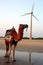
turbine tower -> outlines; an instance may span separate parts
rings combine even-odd
[[[36,19],[38,20],[38,18],[33,14],[34,4],[33,2],[32,11],[29,13],[24,14],[21,16],[29,15],[30,13],[30,39],[32,39],[32,16]]]

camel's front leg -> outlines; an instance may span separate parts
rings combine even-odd
[[[8,56],[8,60],[9,62],[11,51],[11,44],[9,44]]]
[[[16,47],[13,43],[12,48],[12,61],[16,61],[15,58],[15,49]]]
[[[6,53],[4,57],[7,57],[8,55],[9,45],[6,41],[5,46],[6,44]]]

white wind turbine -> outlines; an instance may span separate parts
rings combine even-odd
[[[30,16],[31,19],[30,20],[30,39],[32,39],[32,15],[35,19],[39,20],[38,19],[33,13],[34,4],[33,3],[32,9],[33,10],[29,13],[24,14],[21,16],[29,15],[30,13],[31,18]]]

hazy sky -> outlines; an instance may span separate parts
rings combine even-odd
[[[0,36],[4,36],[5,34],[6,29],[9,29],[13,27],[11,26],[14,26],[17,32],[19,24],[23,23],[21,24],[25,23],[23,24],[28,24],[29,26],[28,31],[26,32],[24,32],[24,36],[29,36],[30,32],[30,15],[25,16],[21,16],[21,15],[26,13],[31,12],[32,6],[34,1],[34,11],[33,9],[34,14],[39,20],[38,22],[33,16],[33,19],[32,24],[33,22],[32,26],[33,24],[32,29],[32,36],[35,37],[43,37],[43,0],[0,0]]]

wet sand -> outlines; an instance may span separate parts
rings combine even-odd
[[[31,52],[26,52],[16,51],[15,55],[16,59],[16,62],[12,62],[11,58],[12,56],[12,51],[11,54],[10,59],[10,63],[5,63],[7,62],[7,58],[4,58],[5,52],[5,50],[0,50],[0,65],[43,65],[43,53],[39,53],[37,52],[38,53],[34,52],[29,53]]]
[[[12,62],[11,57],[12,57],[12,53],[11,51],[10,63],[5,63],[8,61],[7,58],[4,58],[5,52],[5,50],[0,50],[1,54],[0,52],[0,65],[29,65],[29,60],[28,55],[29,57],[28,53],[24,52],[20,52],[16,51],[16,56],[15,54],[16,58],[16,62]]]

